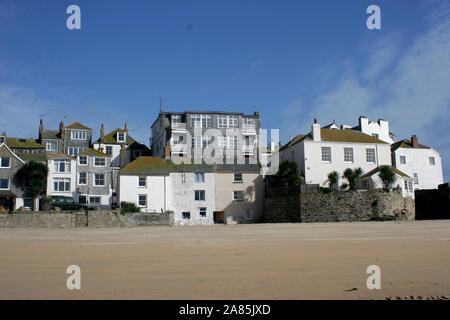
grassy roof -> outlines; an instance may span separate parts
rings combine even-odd
[[[61,153],[63,152],[53,155],[47,155],[47,159],[63,159],[72,160],[75,158],[65,153]]]
[[[23,161],[28,162],[33,161],[38,162],[45,163],[47,158],[47,155],[43,153],[30,153],[16,152],[16,156],[17,154]]]
[[[98,150],[91,148],[89,148],[79,153],[78,155],[94,156],[99,157],[111,157],[111,155],[104,153]]]
[[[108,144],[124,144],[122,143],[117,141],[117,133],[120,132],[126,132],[124,129],[116,128],[118,129],[116,129],[104,136],[103,142],[101,143]],[[126,144],[129,145],[133,144],[135,141],[132,137],[131,138],[127,132],[126,136]],[[94,142],[95,143],[100,143],[100,138]]]
[[[75,122],[63,128],[70,129],[78,129],[87,130],[91,130],[93,129],[86,127],[88,126],[85,126],[78,122]]]
[[[334,142],[364,143],[368,143],[387,144],[387,143],[379,139],[356,130],[350,129],[327,129],[321,128],[321,141]],[[300,134],[298,135],[288,143],[279,149],[281,150],[306,140],[311,141],[312,137],[311,133],[304,135]]]
[[[34,139],[29,139],[17,138],[7,137],[6,139],[6,143],[10,148],[17,149],[44,149],[45,147]]]
[[[413,148],[413,146],[411,140],[405,139],[402,140],[397,142],[396,142],[391,145],[391,151],[393,152],[399,148]],[[416,146],[416,149],[430,149],[430,147],[420,144],[419,143],[417,148]]]
[[[59,130],[55,130],[43,129],[40,135],[41,137],[41,139],[60,139],[60,134]]]
[[[394,172],[400,176],[412,179],[409,175],[406,174],[399,170],[395,167],[388,165]],[[378,167],[370,171],[362,176],[363,177],[369,177],[378,172],[379,172],[382,166],[378,166]]]
[[[191,160],[187,163],[177,164],[170,160],[167,160],[160,157],[148,156],[143,156],[138,158],[120,170],[120,175],[167,175],[172,172],[216,172],[220,173],[238,172],[236,173],[245,172],[259,173],[261,167],[257,164],[196,164]]]

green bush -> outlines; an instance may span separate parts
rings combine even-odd
[[[121,202],[120,205],[120,213],[123,215],[127,213],[136,213],[141,211],[141,210],[135,203],[127,202]]]

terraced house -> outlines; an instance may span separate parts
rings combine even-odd
[[[111,155],[107,154],[95,149],[89,148],[78,154],[77,159],[77,176],[76,189],[79,203],[86,204],[92,207],[98,207],[102,209],[111,209],[112,199],[112,178]]]
[[[53,154],[47,156],[48,175],[47,180],[47,196],[60,196],[69,197],[76,199],[77,192],[76,187],[76,173],[77,169],[76,162],[76,158],[68,155],[64,153]]]
[[[40,122],[38,142],[45,146],[46,154],[52,154],[65,153],[71,156],[75,156],[79,153],[87,149],[91,145],[92,131],[93,130],[77,122],[75,122],[67,126],[61,121],[59,126],[59,130],[54,130],[44,129],[43,121],[41,118]]]
[[[185,225],[223,223],[227,224],[250,223],[258,220],[262,212],[263,186],[259,165],[241,164],[226,165],[187,164],[176,164],[170,160],[159,157],[140,157],[120,170],[120,201],[132,202],[141,207],[142,211],[174,212],[174,224]]]
[[[364,173],[367,173],[382,165],[391,165],[391,161],[390,144],[375,137],[364,133],[360,131],[344,127],[339,128],[337,125],[331,125],[321,128],[320,124],[315,119],[308,134],[299,134],[280,149],[280,161],[287,160],[292,160],[296,162],[305,178],[305,182],[309,184],[318,184],[321,186],[328,186],[328,174],[333,171],[338,171],[340,179],[337,185],[341,186],[347,181],[341,178],[345,169],[350,168],[362,168]]]
[[[0,143],[0,212],[16,210],[25,205],[24,200],[24,192],[20,186],[16,186],[13,182],[15,173],[26,163],[21,159],[4,143]],[[32,200],[27,199],[26,205],[31,209],[32,205]]]

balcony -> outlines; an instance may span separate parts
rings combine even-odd
[[[171,127],[172,129],[172,131],[182,131],[180,132],[186,131],[186,123],[172,123]]]

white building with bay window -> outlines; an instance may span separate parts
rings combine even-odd
[[[63,153],[59,153],[55,155],[48,155],[47,158],[48,173],[47,182],[47,196],[59,196],[72,197],[76,202],[76,175],[77,169],[76,162],[76,158],[75,158]]]

